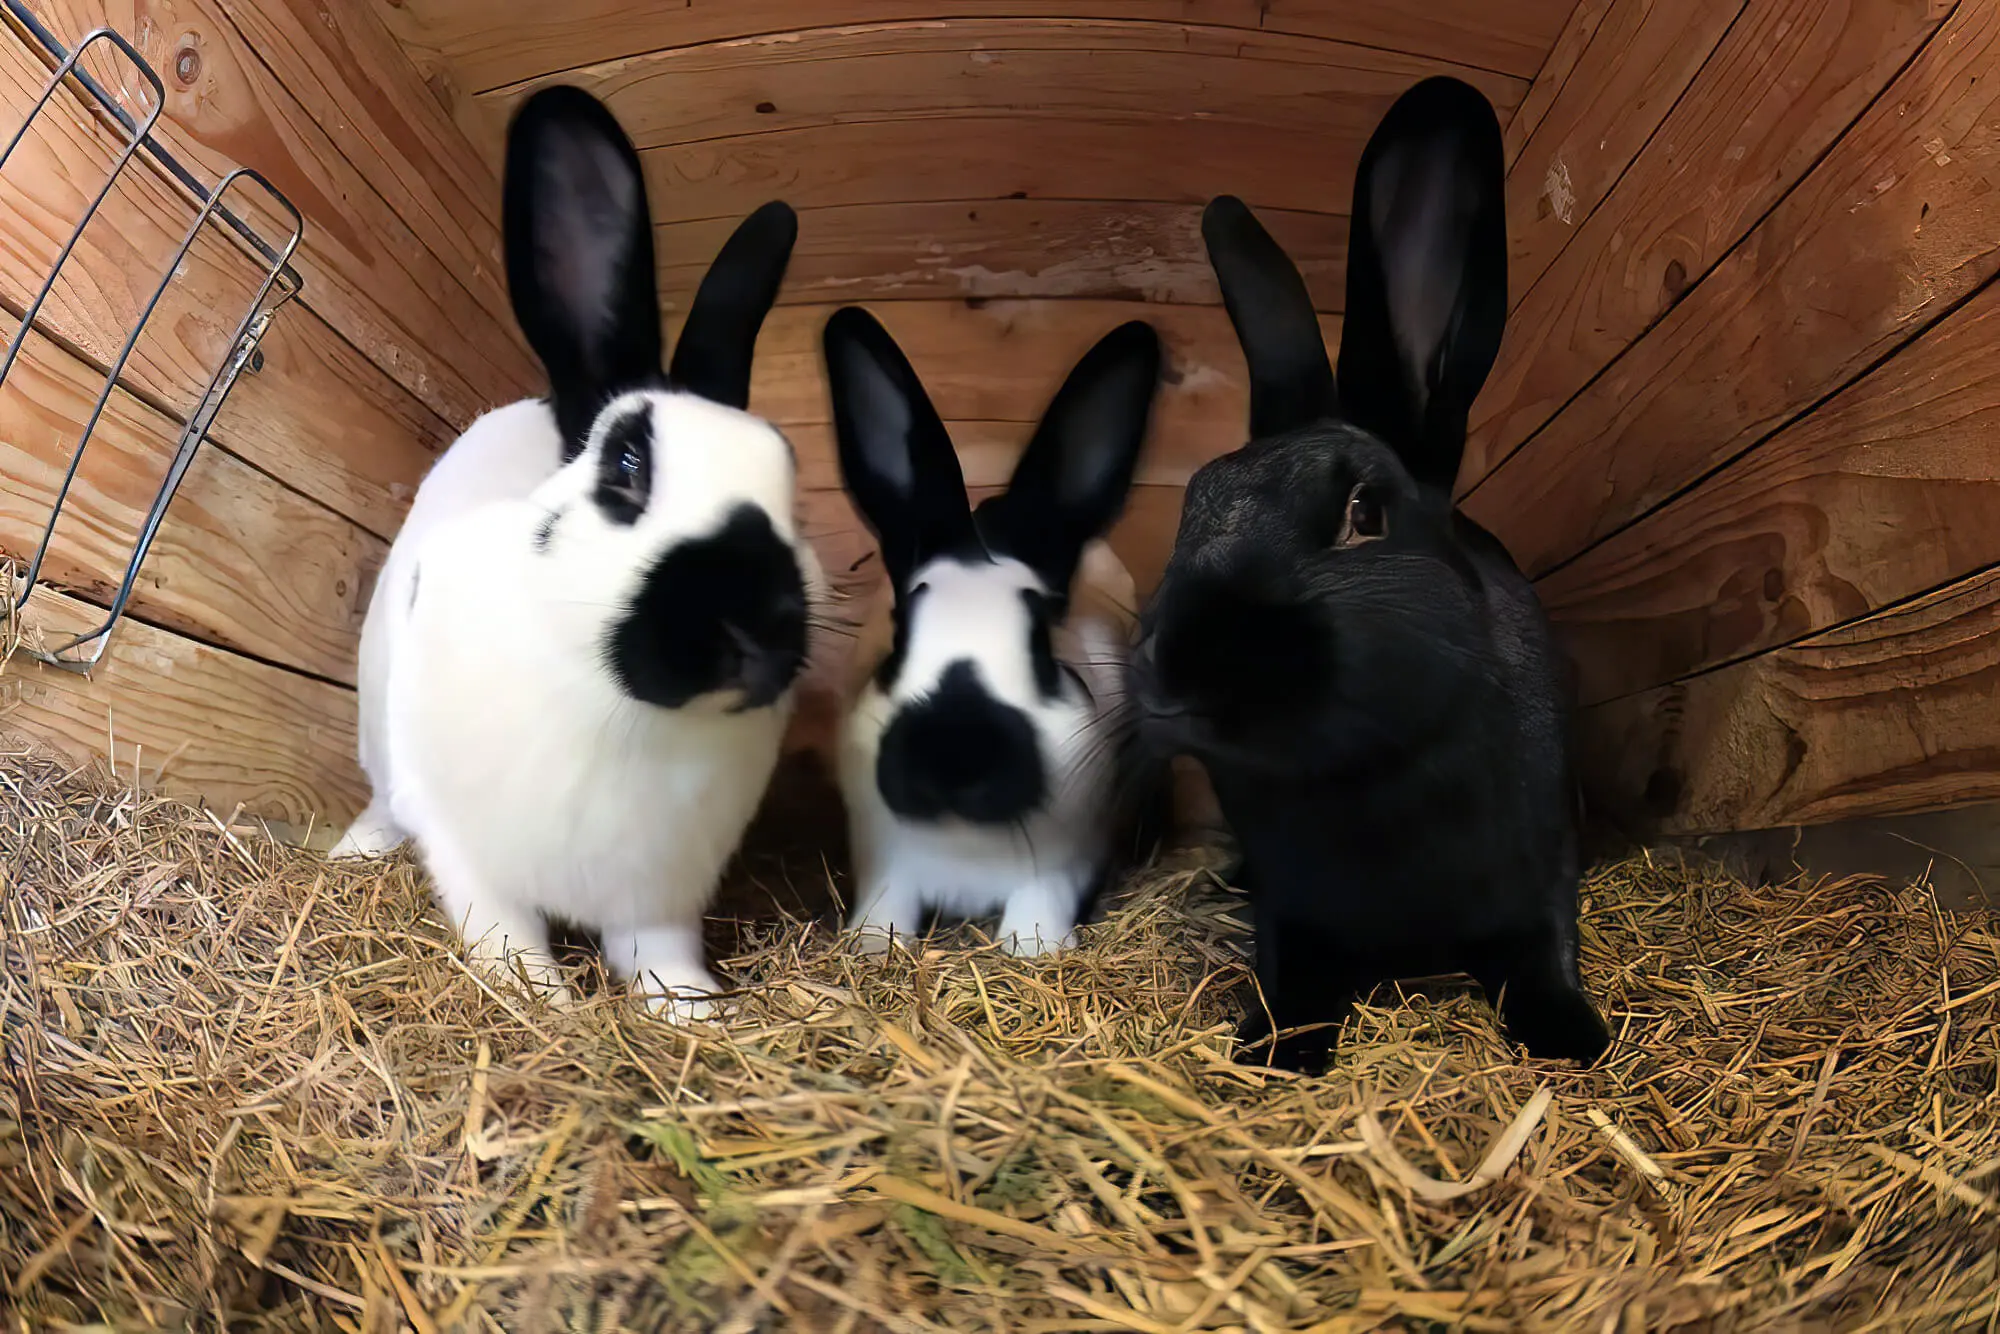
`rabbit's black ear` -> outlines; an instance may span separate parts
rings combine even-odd
[[[975,516],[988,548],[1023,561],[1057,597],[1066,596],[1085,545],[1110,527],[1124,507],[1145,438],[1160,372],[1161,348],[1157,333],[1147,322],[1134,320],[1108,333],[1078,362],[1047,408],[1005,491],[981,504]]]
[[[698,288],[674,352],[669,373],[673,382],[707,399],[741,409],[748,406],[754,350],[761,325],[777,297],[798,232],[796,213],[782,201],[772,201],[755,210],[739,225],[717,255]]]
[[[969,547],[975,541],[962,470],[948,433],[907,359],[883,327],[864,309],[847,306],[829,318],[823,337],[840,466],[846,489],[879,542],[884,565],[899,595],[915,569],[940,554]]]
[[[548,373],[566,460],[580,451],[594,417],[611,397],[661,377],[662,342],[650,216],[638,155],[608,108],[580,88],[558,85],[537,91],[520,106],[509,125],[503,189],[503,227],[509,292],[519,325]]]
[[[1250,435],[1256,439],[1306,426],[1331,414],[1335,406],[1335,380],[1310,294],[1295,265],[1239,198],[1221,195],[1208,203],[1202,218],[1202,235],[1229,315],[1245,357],[1250,379]]]
[[[1460,80],[1442,76],[1421,81],[1396,101],[1373,134],[1357,169],[1348,260],[1345,320],[1339,355],[1339,393],[1345,417],[1393,445],[1419,483],[1451,489],[1464,448],[1469,411],[1497,356],[1507,309],[1504,156],[1499,121],[1484,94]]]

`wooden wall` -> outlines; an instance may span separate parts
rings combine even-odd
[[[2000,265],[2000,7],[1943,0],[1737,0],[1669,6],[1616,0],[1579,9],[1571,29],[1576,58],[1524,146],[1514,172],[1514,319],[1460,484],[1469,510],[1501,533],[1538,582],[1580,665],[1586,774],[1599,805],[1641,831],[1682,834],[1883,816],[2000,798],[1994,582],[2000,562],[2000,291],[1990,284]]]
[[[176,505],[110,672],[89,687],[15,664],[0,687],[33,724],[89,747],[108,729],[204,792],[286,814],[351,809],[351,643],[371,573],[430,454],[476,411],[536,387],[499,284],[494,167],[508,109],[542,81],[575,81],[604,95],[643,148],[671,324],[735,218],[765,198],[786,197],[803,215],[793,273],[761,344],[754,400],[802,445],[809,529],[851,589],[870,578],[866,537],[837,489],[816,345],[834,304],[868,303],[908,349],[954,429],[975,487],[998,483],[1063,369],[1143,302],[1173,353],[1157,437],[1117,543],[1147,587],[1165,558],[1187,473],[1242,438],[1243,372],[1197,238],[1200,203],[1222,190],[1246,196],[1303,264],[1330,338],[1338,331],[1351,168],[1380,111],[1416,77],[1450,71],[1486,89],[1507,125],[1513,322],[1475,423],[1461,493],[1537,579],[1579,663],[1587,775],[1600,804],[1655,831],[1686,832],[1880,815],[2000,796],[2000,738],[1985,699],[2000,540],[1996,513],[2000,207],[1994,200],[2000,9],[1970,0],[1452,0],[1421,7],[1388,0],[576,0],[45,0],[65,36],[105,18],[140,36],[170,82],[168,142],[210,171],[243,160],[270,172],[310,217],[305,302],[282,318]],[[72,422],[139,292],[137,258],[176,230],[173,198],[155,180],[120,190],[0,401],[0,551],[18,554]],[[56,564],[72,597],[101,600],[104,579],[224,327],[222,298],[248,271],[219,246],[190,267],[107,425]],[[0,188],[0,302],[17,304],[105,157],[73,112],[28,142]],[[10,48],[5,96],[18,108],[41,75]]]
[[[211,803],[290,821],[346,818],[365,793],[353,756],[354,641],[374,572],[431,457],[482,408],[533,392],[540,373],[512,326],[499,276],[496,179],[369,8],[301,0],[39,0],[35,11],[67,45],[102,23],[130,36],[167,84],[159,138],[210,184],[235,164],[262,170],[307,216],[302,297],[280,314],[180,489],[105,662],[88,681],[17,655],[0,670],[0,727],[31,732]],[[129,169],[90,227],[0,394],[0,556],[25,561],[109,362],[194,213],[162,173],[141,162]],[[206,238],[171,286],[91,443],[46,572],[58,592],[37,591],[26,618],[30,626],[81,629],[106,601],[186,417],[228,341],[258,275],[235,247]],[[0,177],[0,303],[17,316],[112,161],[114,141],[64,92],[37,121]],[[10,29],[0,35],[0,85],[10,134],[48,78],[46,68]],[[93,55],[86,67],[137,106],[148,92],[120,57]],[[261,226],[271,221],[255,195],[231,195]]]

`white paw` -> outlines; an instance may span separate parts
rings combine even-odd
[[[495,979],[521,987],[559,1007],[573,1004],[578,998],[560,967],[546,951],[538,948],[502,950],[481,939],[468,952],[472,962]]]
[[[649,994],[644,997],[644,1004],[649,1013],[670,1024],[683,1025],[715,1018],[719,1013],[719,1002],[709,997],[689,996],[670,996],[662,994]]]
[[[668,973],[649,971],[635,978],[632,983],[633,990],[641,996],[649,1012],[672,1023],[685,1023],[714,1017],[719,1009],[715,997],[723,988],[705,969],[678,969]]]
[[[329,860],[340,861],[372,860],[387,857],[396,851],[405,840],[399,831],[355,828],[349,829],[327,854]]]
[[[352,823],[328,853],[329,859],[343,861],[383,857],[395,851],[405,840],[406,834],[388,814],[385,803],[377,801],[371,803]]]
[[[1053,934],[1053,929],[1032,925],[1022,930],[1001,932],[1000,943],[1008,953],[1021,957],[1038,957],[1073,947],[1076,942],[1074,930],[1059,935]]]
[[[524,990],[558,1008],[569,1007],[580,998],[555,966],[525,963],[519,954],[504,959],[475,954],[475,961],[497,980]]]
[[[907,934],[896,932],[893,928],[869,923],[863,923],[847,928],[843,933],[843,938],[855,952],[868,956],[879,956],[887,953],[894,945],[908,948],[909,938]]]

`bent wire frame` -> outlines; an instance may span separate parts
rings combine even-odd
[[[209,428],[278,311],[301,290],[303,280],[289,265],[305,230],[302,215],[265,177],[250,168],[231,169],[211,190],[151,135],[164,107],[165,89],[158,75],[125,36],[109,28],[94,29],[68,51],[20,0],[0,0],[0,16],[9,30],[53,68],[49,80],[0,154],[0,182],[15,150],[51,101],[66,87],[121,140],[110,171],[76,223],[36,293],[20,313],[20,323],[0,362],[0,392],[64,266],[86,228],[122,175],[142,150],[177,186],[197,211],[104,375],[102,387],[74,445],[38,545],[24,573],[0,590],[0,644],[54,666],[87,674],[104,656],[111,631],[128,608],[142,565],[164,517]],[[224,225],[227,236],[261,268],[261,279],[203,393],[191,411],[155,495],[136,536],[124,571],[102,621],[91,630],[32,647],[21,638],[21,613],[39,580],[84,452],[151,317],[195,243],[212,221]],[[112,48],[134,67],[150,92],[150,109],[137,118],[80,65],[85,53],[98,44]],[[273,245],[222,202],[239,182],[263,190],[291,225],[281,244]]]

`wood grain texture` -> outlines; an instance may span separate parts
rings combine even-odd
[[[119,774],[204,805],[225,819],[240,805],[250,814],[301,825],[310,821],[343,823],[359,811],[367,791],[355,760],[354,692],[212,648],[139,622],[126,620],[114,633],[104,660],[89,680],[17,654],[0,662],[0,726],[22,729],[81,761],[108,760]],[[81,632],[96,623],[96,609],[39,589],[31,600],[31,619],[55,632]]]
[[[909,357],[939,413],[951,425],[972,485],[1001,482],[1063,379],[1094,342],[1128,319],[1145,318],[1163,339],[1167,364],[1139,477],[1148,483],[1179,484],[1202,462],[1245,443],[1248,417],[1247,379],[1239,348],[1222,307],[1138,306],[1126,302],[1036,301],[867,303]],[[820,338],[832,306],[786,306],[772,311],[759,338],[750,407],[787,430],[799,452],[802,488],[839,486]],[[1338,345],[1339,316],[1322,315],[1321,328],[1330,348]],[[679,319],[668,320],[669,338],[677,335]]]
[[[212,0],[277,79],[326,130],[336,146],[418,236],[433,249],[488,312],[505,318],[508,312],[499,220],[499,176],[443,109],[373,9],[361,3],[328,4],[325,0]]]
[[[1526,78],[1537,72],[1575,0],[1520,0],[1504,6],[1473,0],[1444,0],[1419,7],[1396,0],[702,0],[670,5],[641,0],[572,0],[560,6],[519,0],[374,0],[376,11],[406,47],[437,57],[456,70],[459,84],[476,93],[546,75],[666,49],[825,26],[949,19],[1054,18],[1186,23],[1332,39],[1393,51],[1423,55]]]
[[[180,633],[343,682],[352,681],[361,594],[386,553],[387,544],[218,449],[203,448],[190,468],[150,550],[130,606],[133,613]],[[179,438],[179,424],[122,394],[114,394],[86,449],[42,573],[45,580],[97,602],[108,602]],[[25,344],[0,396],[0,554],[25,564],[41,539],[52,502],[103,377],[36,334]]]
[[[1989,77],[2000,57],[2000,9],[1963,5],[1833,149],[1695,289],[1464,501],[1468,511],[1503,537],[1525,568],[1537,575],[1677,493],[1833,391],[1935,320],[2000,268],[2000,213],[1990,183],[2000,156],[2000,82]],[[1553,293],[1571,286],[1555,280],[1575,262],[1613,270],[1578,282],[1562,318],[1545,325],[1517,311],[1510,376],[1533,360],[1536,385],[1588,378],[1582,367],[1603,352],[1593,340],[1639,314],[1648,266],[1683,248],[1692,256],[1729,232],[1728,209],[1672,208],[1664,196],[1642,242],[1637,213],[1621,248],[1574,242],[1540,288]],[[1494,422],[1533,420],[1533,409],[1494,409],[1481,438],[1490,446],[1513,430]],[[1762,141],[1791,162],[1798,139],[1773,125],[1742,160],[1759,156]],[[1621,185],[1591,224],[1627,212],[1639,194]],[[1554,399],[1562,391],[1530,387],[1504,403]],[[1817,66],[1801,73],[1817,88],[1835,67]],[[1716,148],[1746,132],[1733,118]],[[1683,201],[1713,197],[1684,180]],[[1526,345],[1550,329],[1541,358]],[[1849,23],[1837,40],[1844,51],[1859,26]],[[1479,475],[1472,450],[1460,485]],[[1771,178],[1759,177],[1755,193],[1768,193]],[[1880,47],[1855,56],[1879,62]],[[1817,103],[1813,123],[1829,119]],[[1732,188],[1731,205],[1748,197]]]
[[[1675,106],[1745,6],[1745,0],[1686,0],[1665,4],[1644,0],[1617,0],[1610,8],[1558,94],[1546,105],[1527,110],[1539,118],[1508,175],[1509,300],[1516,308],[1582,228]]]
[[[1637,831],[1652,834],[1692,834],[1897,814],[2000,798],[2000,714],[1992,706],[2000,684],[2000,573],[1988,570],[1919,600],[1731,667],[1596,707],[1584,713],[1579,765],[1594,803]]]
[[[253,166],[270,179],[307,218],[306,240],[296,264],[308,283],[303,299],[362,352],[448,422],[460,428],[478,412],[529,393],[540,377],[510,318],[494,274],[453,249],[441,208],[409,194],[390,176],[371,182],[341,149],[345,139],[365,161],[356,134],[386,158],[393,144],[380,125],[350,123],[352,110],[310,111],[278,78],[213,0],[44,0],[41,15],[65,42],[105,22],[128,34],[166,81],[167,105],[159,137],[212,181],[235,165]],[[116,63],[93,57],[95,71],[123,86],[135,80]],[[261,220],[272,212],[251,188],[240,205]],[[392,206],[383,192],[396,197],[409,216]]]
[[[951,21],[820,27],[711,45],[669,48],[500,89],[486,97],[498,125],[521,99],[545,82],[575,83],[605,100],[642,150],[847,124],[960,119],[969,116],[1223,124],[1235,127],[1241,151],[1279,153],[1294,134],[1340,134],[1364,139],[1397,94],[1426,75],[1451,72],[1480,86],[1505,113],[1519,102],[1526,81],[1460,65],[1349,43],[1179,23],[959,18]]]
[[[998,199],[920,204],[899,203],[805,210],[779,301],[784,303],[971,298],[1091,298],[1181,304],[1220,304],[1220,295],[1199,234],[1200,204],[1075,200]],[[1259,218],[1301,269],[1319,309],[1336,312],[1343,306],[1348,219],[1335,215],[1259,208]],[[655,232],[663,299],[668,308],[684,310],[704,272],[740,219],[725,217],[659,226]]]
[[[1515,247],[1538,282],[1520,288],[1502,354],[1475,409],[1461,486],[1485,476],[1687,295],[1872,103],[1952,8],[1949,0],[1751,0],[1719,43],[1705,33],[1689,33],[1715,48],[1630,168],[1572,236],[1559,224],[1537,226],[1529,200],[1510,194]],[[1582,110],[1581,133],[1615,112],[1616,89],[1609,104]],[[1531,152],[1516,175],[1534,173]]]
[[[643,155],[654,219],[661,223],[741,216],[773,198],[803,210],[887,203],[932,203],[1007,199],[1111,199],[1201,205],[1218,193],[1235,193],[1255,207],[1344,214],[1350,202],[1353,172],[1365,137],[1334,130],[1288,136],[1283,152],[1247,152],[1242,131],[1225,123],[1048,119],[969,115],[952,119],[832,125],[645,151]]]
[[[209,439],[378,535],[394,534],[415,484],[452,433],[443,421],[361,355],[302,302],[283,310],[261,343],[262,368],[244,371]],[[127,170],[92,220],[38,319],[43,330],[99,368],[110,366],[192,220],[195,210],[142,159]],[[14,150],[0,179],[0,301],[19,316],[111,165],[116,145],[69,95],[60,93]],[[262,276],[239,249],[210,230],[184,260],[126,367],[123,384],[171,417],[186,419],[227,353],[239,319]],[[0,40],[0,96],[18,123],[46,81],[46,70],[19,42]]]
[[[1593,703],[1653,686],[1793,640],[1940,586],[1966,571],[2000,563],[2000,392],[2000,287],[1990,286],[1924,337],[1703,485],[1641,519],[1541,581],[1540,593],[1579,663],[1581,699]]]
[[[1618,0],[1577,0],[1514,115],[1503,124],[1503,143],[1506,164],[1511,171],[1528,139],[1534,134],[1564,90],[1608,12]]]

